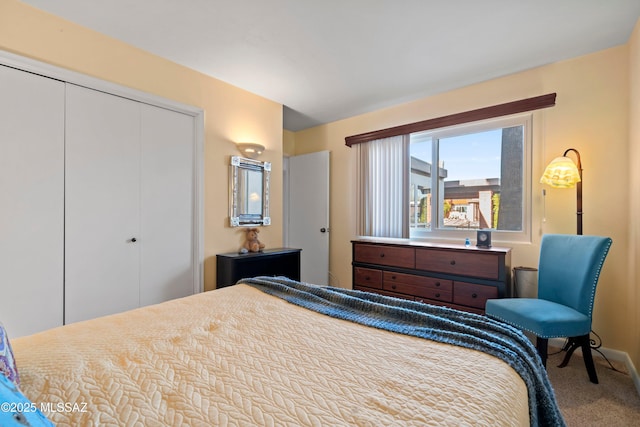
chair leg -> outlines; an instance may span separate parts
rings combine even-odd
[[[571,337],[565,348],[567,352],[562,362],[558,367],[563,368],[567,365],[574,351],[580,346],[582,350],[584,363],[587,370],[590,381],[595,384],[599,384],[591,351],[590,335],[589,334],[577,337]]]
[[[589,376],[590,381],[595,384],[599,384],[598,380],[593,359],[592,356],[589,335],[587,335],[582,337],[582,350],[584,362],[586,368]]]
[[[536,348],[541,359],[543,365],[546,369],[546,364],[548,352],[548,339],[544,338],[536,337]]]
[[[570,337],[567,343],[562,350],[567,352],[561,363],[558,367],[562,368],[568,365],[568,363],[576,349],[581,346],[581,342],[579,340],[580,337]]]

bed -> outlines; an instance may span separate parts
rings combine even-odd
[[[75,323],[11,341],[19,375],[21,391],[57,426],[281,426],[484,425],[489,426],[564,425],[550,385],[533,347],[522,334],[505,325],[474,314],[345,289],[315,286],[282,278],[261,277],[240,281],[237,285],[97,319]]]

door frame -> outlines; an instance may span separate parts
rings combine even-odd
[[[204,110],[197,107],[177,102],[163,97],[113,83],[46,63],[28,58],[5,51],[0,49],[0,64],[20,70],[66,82],[151,105],[185,114],[194,118],[194,142],[193,211],[193,268],[194,274],[193,293],[199,293],[204,290],[204,152]]]

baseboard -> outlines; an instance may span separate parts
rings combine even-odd
[[[640,397],[640,377],[637,370],[629,356],[628,353],[617,350],[602,347],[598,349],[608,360],[619,362],[624,364],[635,385],[637,391]],[[558,347],[560,348],[564,346],[566,340],[563,338],[554,338],[549,340],[549,346]],[[603,359],[603,356],[596,351],[592,352],[593,357]],[[581,349],[579,348],[574,352],[581,355]]]

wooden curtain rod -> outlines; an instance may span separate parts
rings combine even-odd
[[[449,115],[413,123],[346,137],[345,139],[346,145],[350,147],[353,145],[379,139],[456,125],[535,110],[550,107],[555,105],[556,93],[538,96],[506,103]]]

